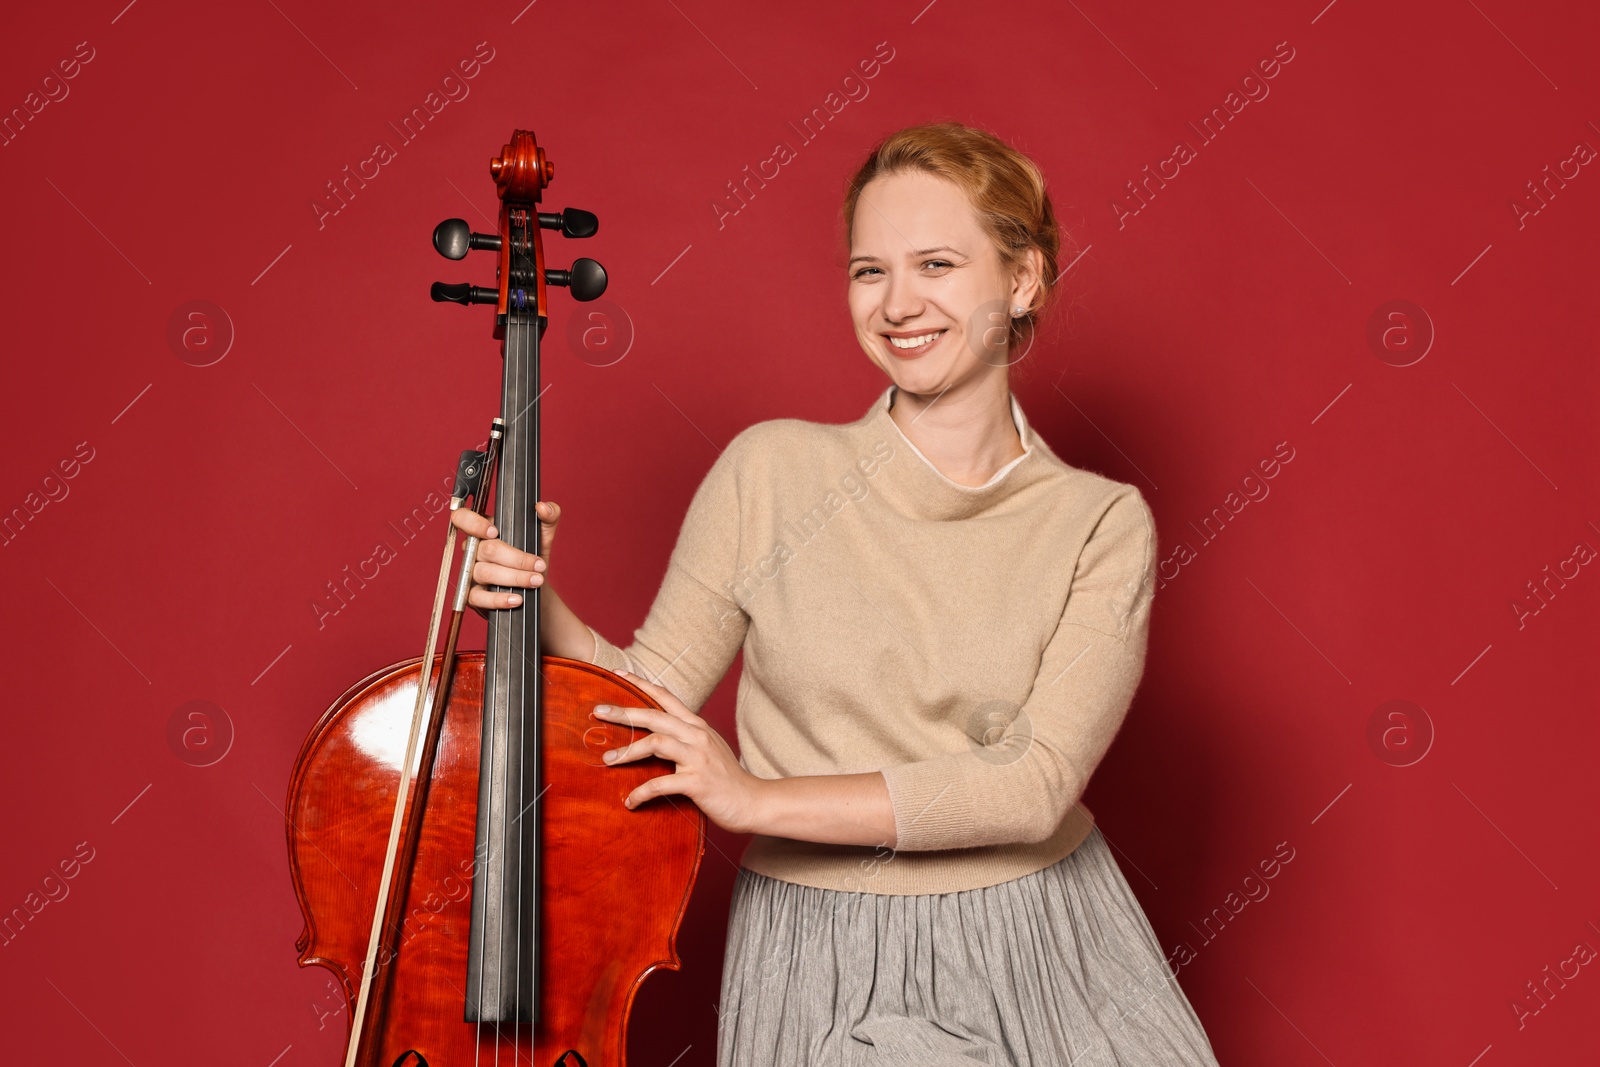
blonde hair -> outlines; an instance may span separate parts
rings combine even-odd
[[[1056,299],[1062,237],[1042,171],[1033,160],[989,132],[953,121],[908,127],[886,136],[873,150],[848,183],[843,208],[845,241],[853,234],[853,220],[862,190],[874,178],[907,172],[922,172],[948,180],[963,190],[1007,268],[1018,267],[1029,249],[1037,249],[1043,256],[1040,291],[1024,315],[1009,319],[1008,338],[1012,348],[1032,334],[1047,307]]]

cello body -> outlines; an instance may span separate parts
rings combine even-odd
[[[528,814],[538,816],[544,858],[539,900],[545,950],[540,957],[537,1023],[465,1023],[462,1015],[472,883],[480,861],[474,847],[485,654],[468,652],[455,665],[414,868],[407,888],[398,951],[386,991],[381,1047],[363,1051],[365,1061],[390,1067],[414,1051],[431,1067],[489,1063],[623,1067],[628,1011],[643,979],[656,968],[678,969],[674,940],[703,856],[704,815],[691,803],[670,795],[630,812],[621,801],[643,781],[673,768],[657,758],[613,768],[602,763],[603,751],[630,743],[635,731],[594,718],[593,705],[660,706],[628,681],[584,661],[544,657],[543,795]],[[297,944],[300,964],[329,967],[353,1002],[366,949],[416,689],[422,679],[419,659],[381,669],[353,687],[331,706],[301,747],[289,793],[290,866],[306,927]],[[583,1060],[566,1059],[567,1050],[579,1050]]]

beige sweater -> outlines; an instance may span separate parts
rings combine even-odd
[[[860,420],[843,425],[777,418],[739,432],[715,462],[692,499],[654,605],[626,651],[596,635],[596,664],[657,680],[697,712],[743,648],[735,721],[742,766],[762,778],[882,771],[893,803],[897,839],[878,847],[824,844],[755,835],[741,859],[745,868],[787,881],[838,890],[891,894],[941,893],[995,884],[1034,872],[1068,855],[1090,833],[1093,817],[1078,799],[1125,717],[1144,667],[1157,545],[1151,511],[1137,488],[1063,463],[1029,427],[1014,396],[1010,407],[1026,452],[977,488],[948,479],[910,443],[889,414],[891,385]]]

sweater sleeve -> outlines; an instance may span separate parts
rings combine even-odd
[[[741,529],[737,458],[748,439],[743,433],[732,441],[709,470],[690,502],[659,590],[643,625],[634,631],[634,642],[623,650],[590,626],[596,648],[592,662],[610,671],[626,670],[666,687],[697,713],[723,677],[743,643],[749,618],[727,591],[737,572]]]
[[[1002,713],[970,726],[968,750],[883,769],[894,810],[897,850],[920,851],[1048,840],[1075,805],[1124,720],[1143,672],[1154,583],[1156,539],[1151,511],[1136,487],[1129,486],[1102,514],[1079,556],[1061,620],[1043,651],[1038,675],[1024,704],[1009,719]]]

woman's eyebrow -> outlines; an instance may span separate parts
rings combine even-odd
[[[961,255],[960,250],[950,246],[938,246],[920,250],[909,253],[913,256],[924,256],[939,252],[950,252]],[[869,261],[874,262],[878,261],[879,257],[868,255],[861,255],[851,258],[847,265],[853,265],[858,262]]]

